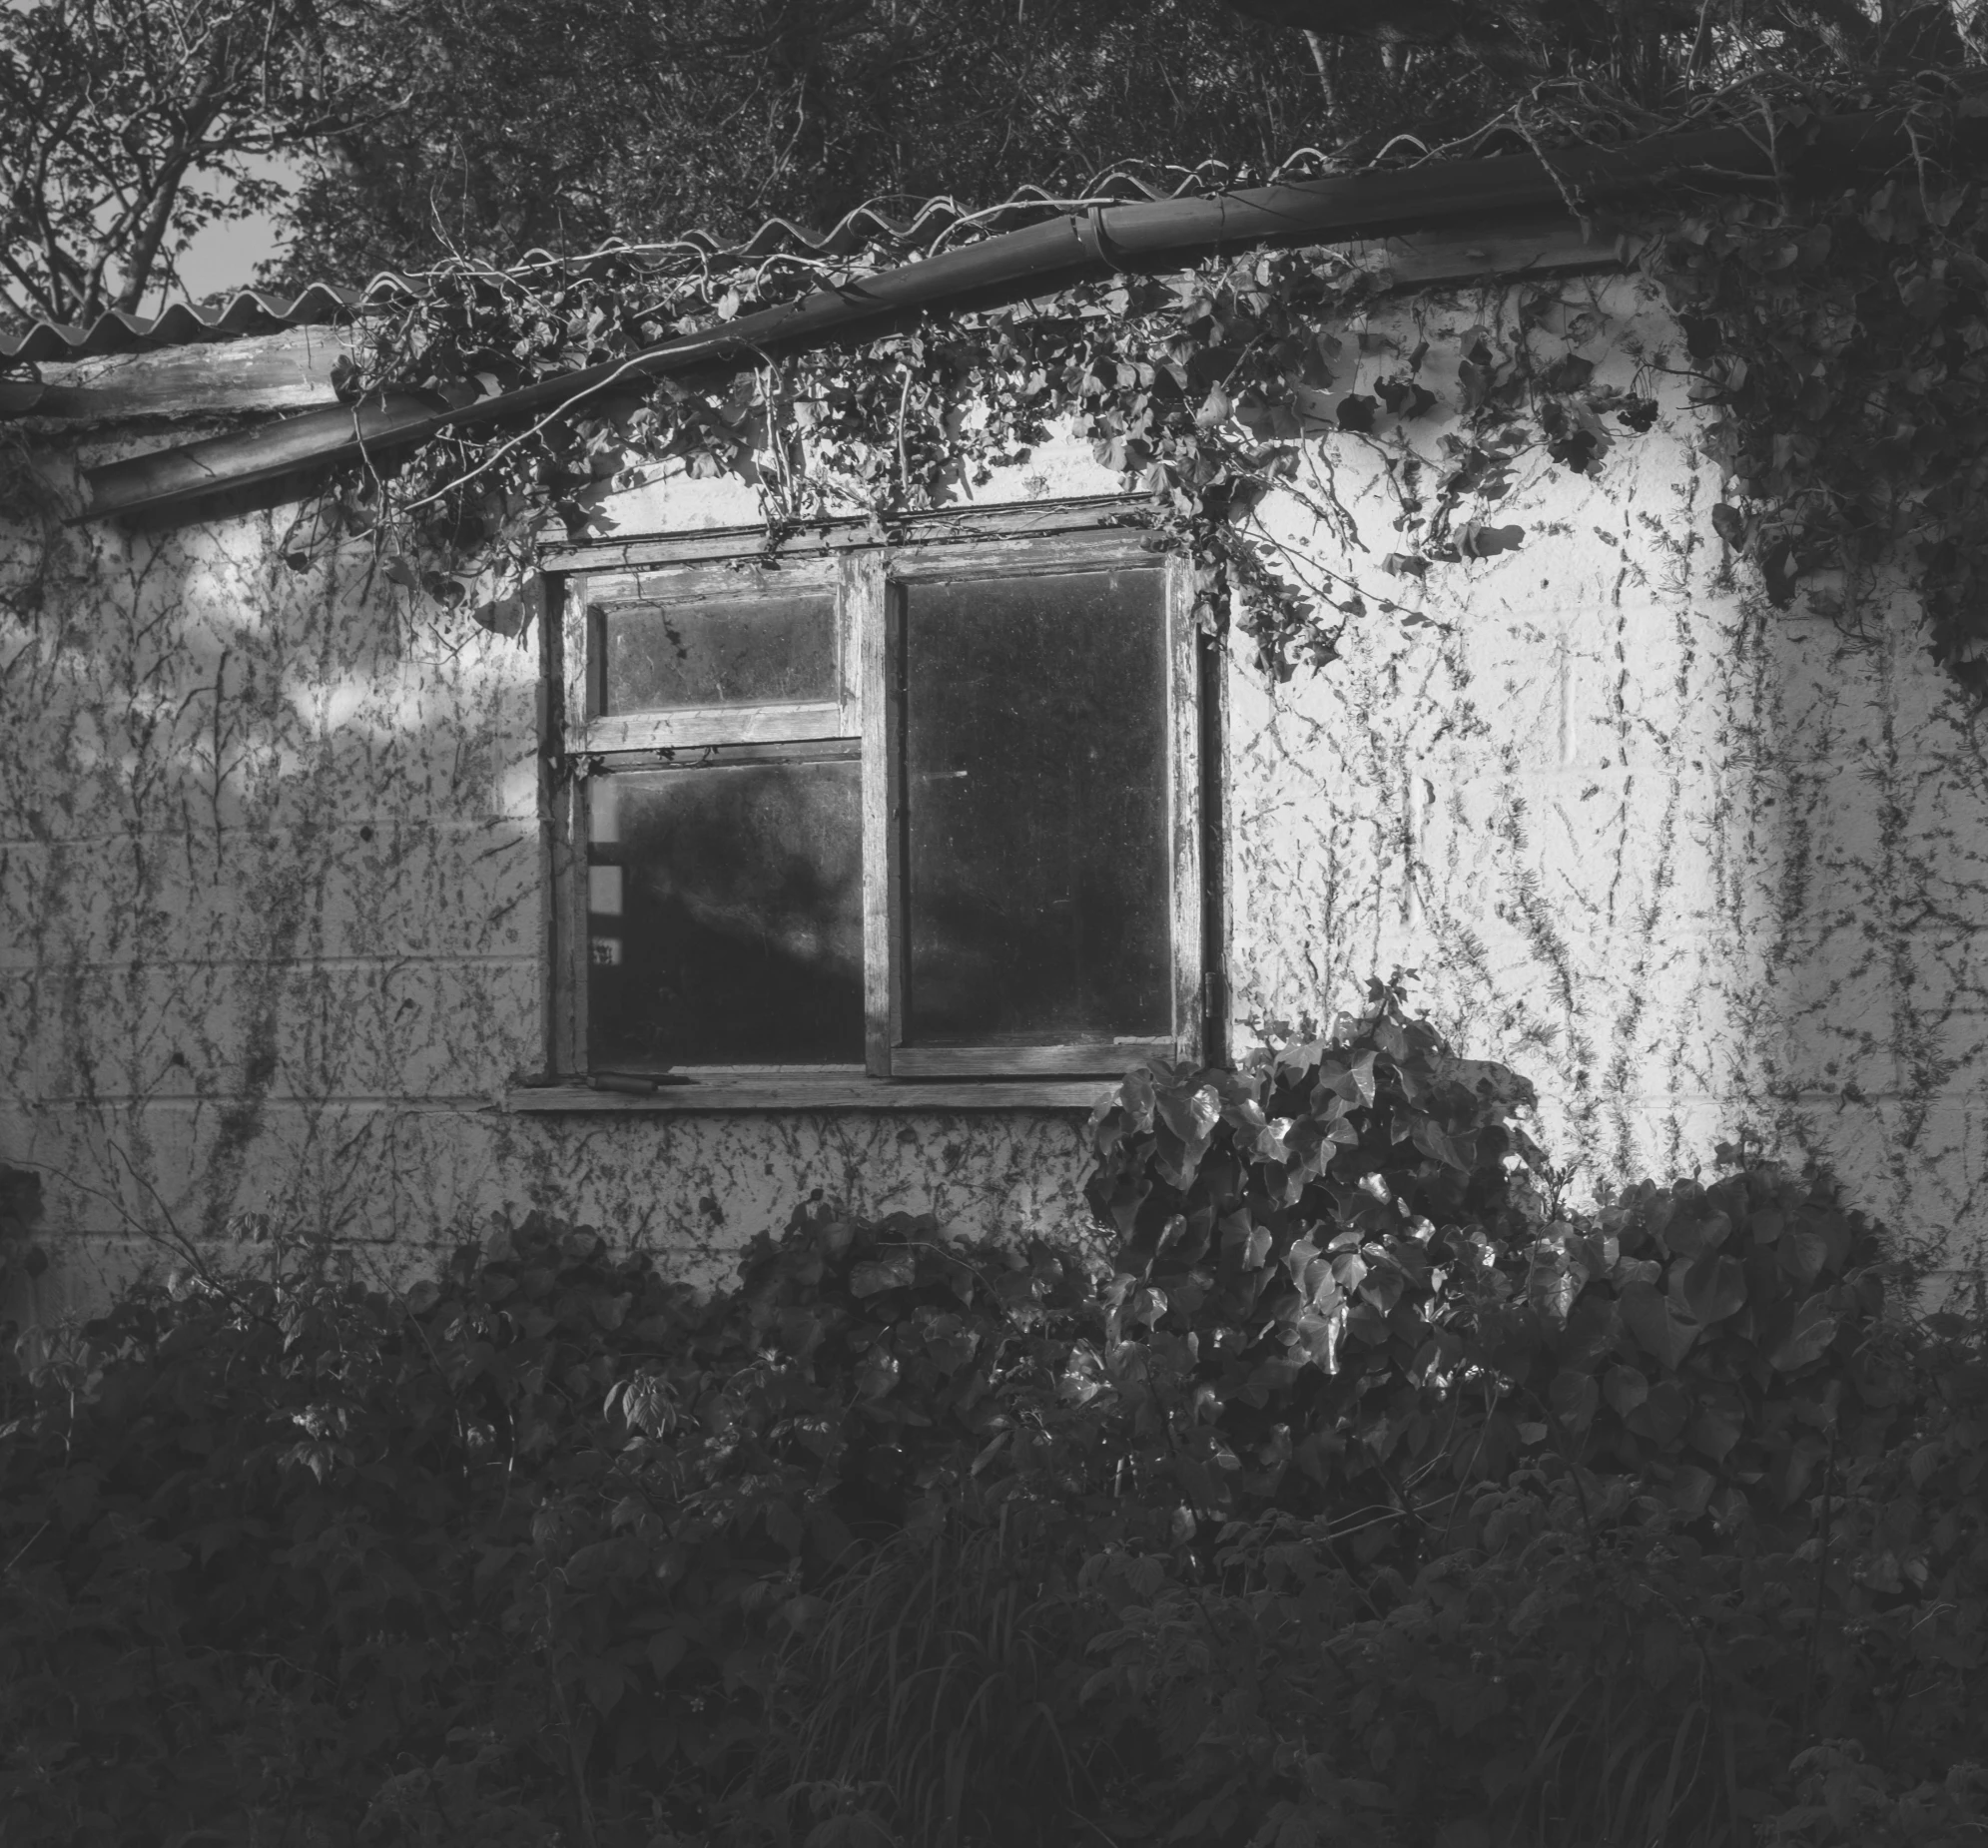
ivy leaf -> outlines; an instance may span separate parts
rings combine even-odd
[[[1602,1389],[1612,1407],[1620,1417],[1626,1418],[1646,1401],[1649,1394],[1649,1380],[1638,1368],[1625,1364],[1613,1366],[1605,1378]]]
[[[1701,1403],[1688,1426],[1685,1437],[1692,1447],[1716,1462],[1721,1461],[1735,1447],[1743,1433],[1742,1413],[1728,1405]]]
[[[1602,450],[1603,439],[1594,431],[1578,428],[1548,445],[1550,459],[1579,473],[1587,473],[1594,465]]]
[[[889,1396],[898,1383],[901,1369],[898,1357],[883,1346],[872,1349],[857,1384],[857,1395],[860,1401],[873,1402]]]
[[[1806,1226],[1798,1226],[1785,1232],[1778,1242],[1778,1262],[1782,1271],[1804,1284],[1812,1283],[1819,1275],[1828,1257],[1828,1242],[1822,1233]]]
[[[604,1718],[611,1713],[625,1688],[626,1678],[620,1665],[611,1659],[603,1657],[591,1657],[584,1663],[583,1674],[589,1701]]]
[[[1475,1164],[1475,1138],[1470,1136],[1454,1137],[1428,1118],[1417,1115],[1412,1124],[1411,1139],[1418,1150],[1430,1158],[1463,1173],[1471,1172]]]
[[[1719,322],[1709,315],[1687,313],[1679,316],[1679,324],[1685,336],[1687,353],[1693,358],[1706,359],[1715,355],[1724,343],[1724,337]]]
[[[1624,1287],[1620,1297],[1625,1321],[1641,1345],[1669,1369],[1674,1369],[1682,1360],[1696,1338],[1696,1328],[1676,1316],[1669,1302],[1649,1282],[1631,1282]]]
[[[850,1272],[849,1289],[858,1298],[867,1298],[891,1289],[912,1284],[916,1273],[915,1256],[910,1250],[902,1248],[888,1252],[876,1259],[858,1263]]]
[[[1744,1269],[1739,1260],[1727,1254],[1708,1251],[1689,1263],[1681,1277],[1678,1297],[1686,1313],[1700,1325],[1707,1326],[1730,1317],[1744,1305],[1747,1295]]]
[[[1747,524],[1737,509],[1721,501],[1711,508],[1710,519],[1714,529],[1725,543],[1735,549],[1743,547]]]
[[[1549,1399],[1555,1415],[1570,1431],[1579,1434],[1589,1427],[1600,1404],[1601,1389],[1592,1374],[1569,1370],[1557,1375],[1551,1385]]]
[[[1519,549],[1525,537],[1525,528],[1521,525],[1484,526],[1471,521],[1463,527],[1457,538],[1458,549],[1466,557],[1481,558]]]
[[[1630,1430],[1662,1447],[1672,1445],[1682,1433],[1691,1412],[1690,1399],[1683,1387],[1673,1380],[1659,1380],[1652,1386],[1645,1401],[1625,1417],[1625,1423]]]
[[[1797,1311],[1790,1331],[1767,1355],[1769,1365],[1779,1372],[1792,1373],[1816,1360],[1827,1350],[1837,1331],[1837,1319],[1827,1308],[1821,1297],[1810,1297],[1802,1302]]]
[[[1669,1498],[1672,1508],[1686,1521],[1694,1521],[1703,1515],[1717,1486],[1715,1477],[1698,1467],[1686,1464],[1677,1467],[1669,1485]]]
[[[1350,432],[1372,433],[1379,404],[1374,396],[1363,394],[1349,394],[1340,400],[1336,413],[1340,427]]]
[[[646,1650],[649,1665],[659,1683],[666,1683],[670,1675],[688,1651],[688,1639],[681,1629],[672,1627],[661,1630],[651,1637]]]

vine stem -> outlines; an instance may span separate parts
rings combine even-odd
[[[1823,1616],[1822,1607],[1826,1584],[1826,1572],[1831,1515],[1830,1497],[1836,1453],[1837,1434],[1832,1430],[1822,1489],[1819,1529],[1814,1615],[1807,1646],[1804,1668],[1800,1732],[1805,1745],[1811,1742],[1809,1731],[1816,1659]]]
[[[13,1568],[48,1529],[52,1523],[45,1521],[7,1562],[5,1566],[0,1568],[0,1575],[10,1572]]]
[[[566,1737],[567,1753],[583,1837],[588,1848],[598,1848],[598,1838],[591,1798],[588,1791],[571,1708],[559,1676],[556,1655],[556,1614],[554,1609],[551,1578],[548,1574],[545,1587],[547,1616],[546,1665]]]

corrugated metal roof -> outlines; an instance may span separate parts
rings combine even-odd
[[[174,304],[154,317],[112,309],[82,327],[38,321],[16,336],[0,330],[0,363],[57,362],[217,340],[347,318],[381,284],[403,293],[407,286],[398,279],[384,278],[366,290],[352,290],[320,283],[293,298],[246,289],[212,305]]]
[[[1031,184],[991,209],[973,210],[944,195],[916,202],[876,201],[856,209],[821,236],[780,217],[767,220],[745,243],[729,242],[698,230],[656,245],[619,245],[666,267],[760,261],[783,254],[822,262],[874,249],[899,258],[942,248],[959,236],[1007,232],[1077,208],[1199,196],[1228,189],[1236,180],[1228,166],[1213,161],[1192,169],[1172,168],[1157,182],[1131,170],[1114,170],[1098,178],[1077,197],[1059,197]],[[219,340],[349,318],[367,306],[418,293],[419,279],[384,273],[360,289],[320,282],[293,298],[247,288],[209,306],[176,303],[154,317],[113,310],[82,326],[36,321],[21,335],[0,331],[0,364],[64,361]],[[1326,157],[1308,147],[1281,164],[1271,181],[1309,176],[1327,168]],[[519,267],[575,261],[536,250],[521,260]]]

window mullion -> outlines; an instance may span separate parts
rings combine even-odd
[[[893,822],[899,807],[896,739],[900,720],[890,672],[895,653],[885,558],[880,551],[845,556],[840,580],[845,618],[858,663],[862,736],[862,841],[866,1048],[866,1068],[875,1077],[891,1077],[898,976],[894,925],[901,869]]]
[[[1170,926],[1173,975],[1173,1032],[1177,1057],[1198,1062],[1201,1058],[1206,999],[1204,988],[1204,946],[1206,916],[1203,862],[1202,720],[1194,567],[1183,553],[1169,557],[1166,577],[1169,827],[1171,907]]]

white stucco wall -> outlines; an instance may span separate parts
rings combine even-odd
[[[361,1262],[398,1268],[499,1210],[541,1205],[650,1242],[678,1268],[706,1277],[816,1186],[872,1211],[930,1208],[962,1228],[1016,1230],[1078,1212],[1081,1119],[1051,1112],[531,1118],[501,1109],[506,1080],[539,1064],[543,873],[533,771],[536,645],[411,617],[358,551],[303,576],[277,561],[278,514],[145,535],[97,524],[53,529],[18,511],[0,523],[0,1159],[43,1171],[60,1262],[18,1314],[87,1301],[149,1254],[162,1225],[225,1241],[273,1224],[349,1241]],[[1233,658],[1227,774],[1234,1011],[1248,1025],[1330,1017],[1371,973],[1413,967],[1424,1004],[1472,1053],[1508,1058],[1540,1084],[1545,1141],[1585,1191],[1606,1180],[1690,1170],[1736,1125],[1831,1161],[1852,1198],[1963,1273],[1978,1262],[1988,1021],[1972,937],[1988,914],[1985,738],[1927,656],[1910,600],[1894,598],[1854,648],[1823,618],[1770,612],[1730,564],[1707,519],[1719,485],[1694,452],[1695,409],[1649,371],[1665,409],[1656,431],[1620,441],[1595,482],[1535,470],[1496,511],[1528,528],[1521,551],[1429,575],[1420,629],[1375,616],[1349,631],[1340,663],[1277,688]],[[1265,517],[1294,553],[1400,597],[1378,560],[1400,544],[1382,455],[1335,437]],[[676,478],[621,497],[613,510],[628,531],[751,521],[748,489]],[[1664,356],[1668,318],[1621,282],[1595,286],[1593,355],[1622,374]],[[1112,490],[1080,445],[1058,445],[982,494],[996,500]],[[1467,325],[1510,308],[1511,296],[1419,301],[1367,329],[1374,367],[1422,321]],[[47,439],[37,461],[62,492],[106,447]],[[1337,529],[1310,509],[1328,486],[1351,520]],[[185,427],[123,434],[126,448],[188,439]]]

